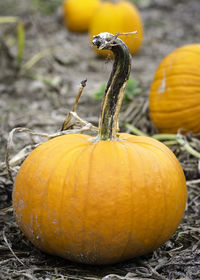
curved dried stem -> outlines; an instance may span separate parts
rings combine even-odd
[[[72,111],[68,113],[66,117],[62,126],[61,131],[65,130],[69,130],[68,129],[73,127],[74,124],[71,124],[71,120],[73,116],[72,112],[74,112],[75,113],[77,109],[78,103],[79,100],[82,94],[83,90],[86,86],[87,79],[86,79],[82,81],[81,84],[79,91],[74,103]]]

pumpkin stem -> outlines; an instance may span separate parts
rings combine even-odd
[[[125,87],[129,77],[131,66],[131,56],[128,48],[124,42],[117,37],[122,34],[120,33],[115,35],[108,33],[101,33],[93,38],[92,44],[97,46],[98,49],[108,49],[112,51],[114,55],[114,59],[113,68],[105,90],[104,96],[102,104],[101,113],[99,124],[99,131],[98,140],[117,140],[118,122],[118,118],[121,105],[125,89]],[[137,32],[126,33],[128,34],[132,34]]]

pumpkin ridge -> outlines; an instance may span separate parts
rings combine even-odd
[[[156,248],[156,244],[161,243],[157,241],[163,236],[164,231],[166,227],[166,224],[164,219],[162,219],[162,225],[158,233],[155,237],[154,241],[152,241],[151,249],[149,251],[155,250],[153,249]],[[166,192],[164,186],[162,189],[162,198],[164,206],[164,212],[163,216],[165,217],[167,212],[167,207],[166,196]],[[159,156],[155,155],[155,149],[153,153],[151,150],[152,157],[156,159],[156,162],[160,162],[160,160]],[[159,176],[160,174],[161,181],[165,182],[160,166],[159,166],[158,170]],[[170,160],[171,162],[171,159]]]
[[[122,141],[120,144],[123,145],[126,151],[127,156],[128,160],[127,160],[129,168],[128,167],[129,178],[131,179],[130,182],[131,198],[132,196],[131,203],[132,201],[131,206],[132,210],[131,211],[131,220],[129,234],[126,245],[125,244],[124,249],[121,255],[120,254],[120,259],[123,259],[123,257],[127,249],[131,239],[132,239],[132,234],[133,236],[132,230],[133,226],[134,214],[135,213],[134,204],[133,194],[134,182],[131,170],[130,168],[131,166],[130,161],[131,163],[130,156],[130,155],[128,151],[127,150],[127,143]],[[135,240],[136,243],[139,241]],[[137,255],[137,252],[136,253]]]
[[[166,148],[162,143],[162,145],[161,147],[157,147],[152,145],[153,149],[154,148],[153,152],[151,149],[148,149],[148,150],[156,160],[156,162],[160,162],[159,151],[166,155],[166,151],[167,153],[168,161],[172,164],[173,168],[175,168],[180,175],[181,177],[183,174],[183,172],[179,163],[177,166],[174,161],[175,159],[177,163],[177,160],[174,155],[170,150],[166,149]],[[166,181],[164,177],[163,176],[163,172],[162,174],[160,167],[159,170],[160,176],[162,179],[162,181]],[[166,201],[165,192],[165,188],[163,188],[163,196],[165,201]],[[161,229],[160,231],[160,236],[162,236],[162,234],[161,234],[164,230],[165,226],[165,223],[161,233]],[[165,213],[166,211],[166,206],[167,204],[165,202]],[[149,147],[145,145],[143,148],[147,148]],[[154,242],[156,245],[157,240],[159,240],[159,236],[158,239]],[[176,201],[178,200],[177,197],[177,192],[176,195]],[[159,142],[154,139],[154,141],[158,142],[160,144]],[[164,224],[164,219],[163,222]],[[150,251],[152,250],[151,248]],[[163,150],[162,148],[163,146]],[[166,216],[165,214],[164,216]],[[155,245],[154,246],[155,249]],[[158,165],[159,167],[159,164]],[[153,249],[153,246],[152,247]]]
[[[84,207],[84,211],[83,209],[85,216],[86,217],[88,203],[86,202],[88,202],[89,190],[91,187],[91,173],[92,175],[91,171],[93,164],[92,164],[94,152],[95,151],[98,144],[98,143],[94,144],[93,143],[92,150],[90,152],[90,154],[88,168],[87,173],[88,171],[87,179],[88,177],[87,189],[87,193],[86,191],[87,195],[85,196]],[[86,251],[85,252],[86,248],[86,245],[88,246],[88,244],[86,244],[83,242],[83,236],[84,238],[86,231],[87,233],[85,222],[85,218],[83,222],[83,226],[82,243],[82,249],[83,255],[85,255],[84,257],[86,257]]]
[[[56,162],[55,165],[53,167],[51,173],[50,171],[50,175],[47,181],[47,187],[46,191],[47,195],[49,193],[48,190],[48,189],[50,185],[49,183],[51,178],[53,177],[54,173],[55,171],[56,173],[56,169],[55,166],[57,166]],[[41,216],[41,224],[44,224],[45,219],[44,216],[44,212],[45,208],[43,207],[41,208],[42,212],[40,218]],[[50,253],[53,253],[55,250],[51,248],[50,244],[47,242],[47,238],[45,238],[48,249]],[[74,147],[75,148],[71,150],[66,152],[67,153],[71,153],[75,151],[77,150],[75,149],[78,149],[83,148],[79,146],[77,147],[78,146]],[[60,162],[60,160],[63,156],[64,158],[64,154],[61,154],[60,159],[59,157],[58,162]],[[44,190],[44,194],[43,199],[45,196],[45,192]],[[44,235],[44,230],[43,233]],[[48,195],[47,196],[48,198]]]
[[[79,156],[74,159],[73,164],[71,164],[69,165],[67,170],[65,170],[65,174],[66,173],[62,183],[62,192],[60,204],[60,213],[64,207],[63,206],[64,202],[65,204],[64,196],[66,180],[67,176],[68,178],[70,173],[71,176],[72,172],[67,172],[71,169],[72,171],[74,167],[76,162],[77,162],[79,158],[82,154],[84,149],[81,151],[80,152]],[[62,228],[63,223],[63,219],[66,217],[63,215],[61,215],[59,220],[58,221],[59,230],[60,228],[62,233],[63,231],[63,226]],[[64,237],[65,236],[61,235],[61,248],[64,248],[65,240],[64,242]],[[74,190],[73,191],[74,193]]]
[[[43,197],[43,202],[45,197],[46,196],[46,202],[48,202],[48,195],[49,191],[48,190],[50,185],[49,183],[52,177],[54,177],[54,172],[56,172],[56,170],[55,166],[57,166],[57,162],[59,163],[61,158],[63,158],[65,154],[65,153],[62,153],[59,158],[56,162],[52,168],[51,173],[50,171],[49,176],[46,183],[47,188],[46,189],[44,192]],[[43,225],[45,220],[45,214],[44,216],[45,209],[43,206],[41,209],[40,220],[41,222],[39,223]],[[74,152],[79,149],[82,149],[82,142],[80,146],[80,144],[74,147],[73,149],[69,150],[66,151],[66,155],[67,154]],[[48,238],[45,238],[45,243],[46,241],[45,248],[47,247],[49,252],[49,253],[53,253],[55,250],[52,248],[51,247],[48,241]],[[43,237],[44,236],[48,235],[47,232],[45,233],[43,228],[42,235],[43,233]],[[55,146],[57,146],[58,143],[55,142]],[[85,145],[85,142],[84,144]],[[46,195],[47,194],[47,197]],[[47,230],[48,232],[48,229]]]
[[[151,150],[151,148],[162,150],[165,154],[166,152],[166,146],[158,141],[158,140],[152,138],[147,136],[136,136],[135,138],[133,134],[134,139],[135,140],[131,141],[132,137],[131,137],[125,140],[127,141],[127,142],[135,145],[140,148],[141,147],[145,148],[146,149]],[[150,142],[148,142],[147,139],[150,140],[152,141]]]
[[[131,235],[131,230],[133,222],[132,215],[131,217],[131,228],[129,228],[129,232],[126,244],[122,248],[121,255],[120,253],[118,258],[119,262],[120,260],[125,259],[123,257],[127,249],[128,245],[130,241]],[[119,141],[116,146],[115,151],[116,149],[116,154],[118,150],[118,161],[119,161],[121,157],[121,153],[123,153],[124,152],[124,148],[122,152],[120,151],[122,150],[118,147],[121,147],[121,143],[124,147],[125,145],[126,154],[128,154],[127,150],[126,149],[125,143],[123,141]],[[117,218],[118,218],[116,214],[115,216],[115,222],[113,224],[114,229],[113,231],[115,234],[115,228],[117,228],[118,221]],[[120,205],[118,205],[118,201],[119,199],[116,199],[115,202],[115,209],[121,208],[120,207]],[[120,192],[119,188],[117,188],[118,192],[117,197],[119,198],[120,196]],[[131,189],[130,187],[132,193],[132,183],[130,183]],[[127,157],[126,157],[123,155],[124,159],[125,157],[127,162],[128,162]],[[132,213],[134,211],[131,211],[131,215]],[[129,173],[130,175],[130,170]],[[119,146],[118,144],[119,142]]]
[[[144,231],[149,232],[150,228],[149,219],[150,219],[149,206],[149,202],[150,198],[149,191],[149,187],[147,183],[146,176],[143,176],[143,180],[146,191],[146,194],[148,198],[147,199],[147,204],[148,206],[146,207],[148,210],[147,214],[146,212],[147,221],[146,226],[146,230]],[[141,152],[137,149],[134,148],[133,151],[135,155],[136,153],[140,161],[142,167],[143,165],[143,168],[146,164],[146,160],[145,162],[144,159],[141,155]],[[152,149],[148,149],[148,154],[150,153],[154,156],[152,151],[150,150]],[[146,152],[147,148],[146,146],[142,146],[142,149],[145,149]],[[130,144],[129,144],[132,149],[132,143]],[[148,252],[152,250],[153,249],[148,249]],[[141,147],[141,145],[137,145],[140,147]],[[154,147],[153,144],[152,147]],[[152,248],[154,248],[153,245]]]
[[[151,248],[148,249],[148,253],[158,247],[155,245],[161,242],[158,242],[160,235],[162,237],[165,227],[166,229],[166,224],[164,219],[162,219],[162,225],[157,236],[152,243]],[[160,149],[164,155],[165,153],[166,155],[166,149],[163,150],[158,148],[158,147],[152,145],[152,148],[154,148],[154,150],[148,149],[148,154],[151,153],[151,159],[152,157],[156,159],[157,160],[153,162],[157,162],[159,167],[159,165],[160,161],[159,154],[158,154]],[[165,188],[162,188],[163,196],[162,194],[162,199],[164,199],[164,204],[163,202],[164,208],[163,217],[166,217],[166,213],[167,213],[166,209],[167,205],[166,200],[166,195]],[[174,155],[169,152],[167,153],[168,157],[168,162],[172,163],[173,166],[174,159]],[[163,173],[160,168],[157,169],[160,175],[161,181],[165,182],[166,181],[164,177],[163,178]],[[134,149],[134,154],[136,150],[137,154],[138,153],[141,162],[143,161],[143,157],[141,157],[140,152],[136,149]],[[145,150],[149,147],[147,146],[142,146]],[[147,227],[146,231],[147,233],[149,229]],[[145,161],[144,164],[141,166],[145,166]],[[167,238],[166,238],[164,242],[166,242]],[[145,189],[148,190],[148,187]],[[177,198],[177,194],[176,192],[176,196]],[[138,146],[141,147],[141,145]],[[145,175],[144,178],[146,178]],[[149,209],[149,207],[146,208]],[[148,219],[149,222],[149,217]],[[149,216],[149,214],[147,215]],[[149,199],[148,200],[149,202]]]
[[[173,154],[169,153],[167,153],[169,157],[171,165],[174,167],[179,174],[182,173],[180,168],[177,168],[177,165],[174,164],[174,158]],[[163,195],[165,203],[165,215],[163,216],[167,217],[167,202],[166,197],[168,197],[166,193],[166,188],[163,188]],[[176,223],[173,227],[173,231],[171,228],[171,232],[170,236],[172,236],[177,228],[181,221],[182,217],[181,217],[180,221],[176,222]],[[164,219],[163,220],[163,227],[161,231],[160,230],[159,238],[155,241],[159,240],[160,236],[162,237],[164,231],[166,227],[166,223]],[[161,177],[163,181],[166,181],[165,176],[164,178],[162,169],[159,168],[159,172]],[[178,200],[178,194],[179,193],[175,192],[176,197],[175,199],[176,203]],[[154,156],[156,156],[160,162],[160,159],[158,155],[154,153],[153,157]],[[169,238],[165,238],[164,242],[161,238],[163,244],[164,243],[165,243],[168,239]],[[168,225],[168,227],[172,224]],[[163,160],[162,163],[163,165]],[[167,164],[166,166],[168,167]],[[173,155],[173,159],[172,157]],[[168,184],[167,185],[168,187]],[[174,224],[174,221],[173,222]]]
[[[149,147],[147,145],[143,146],[140,145],[140,143],[138,143],[138,147],[140,147],[140,150],[134,148],[133,151],[136,155],[137,152],[137,154],[142,166],[144,167],[146,165],[146,161],[144,161],[143,157],[141,155],[141,150],[144,150],[149,154],[153,155],[153,151],[150,149],[148,148],[154,148],[156,147],[152,145]],[[146,186],[145,188],[146,192],[146,196],[148,196],[147,201],[148,205],[149,203],[150,198],[149,191],[149,187],[147,183],[146,176],[143,176],[144,180],[142,181],[145,183],[142,183]],[[150,218],[149,207],[144,207],[148,209],[148,213],[146,213],[147,226],[145,230],[145,232],[149,232],[150,228],[149,220]],[[151,251],[152,249],[148,247],[147,252]],[[157,237],[154,242],[156,243]],[[154,248],[153,245],[152,248]],[[132,144],[131,147],[132,149]],[[157,151],[157,146],[156,149]],[[153,244],[153,241],[152,242]],[[143,255],[143,252],[142,253]]]
[[[199,75],[194,72],[188,72],[182,73],[184,72],[178,73],[170,72],[172,73],[166,73],[164,76],[163,73],[159,74],[156,74],[154,77],[154,81],[155,83],[159,81],[160,82],[162,82],[163,79],[166,79],[166,75],[169,80],[175,77],[175,78],[185,76],[187,77],[190,76],[194,78],[195,76],[195,80],[196,78],[198,83],[198,81]],[[186,65],[183,65],[179,68],[183,67],[187,67],[187,63]],[[168,68],[166,69],[164,70],[166,71],[170,69]],[[188,86],[188,84],[184,84],[184,86]],[[160,71],[163,70],[165,69],[160,69]],[[181,83],[183,82],[178,81]],[[195,68],[194,70],[196,70]],[[198,87],[197,85],[196,87]]]
[[[139,151],[137,150],[137,146],[140,146],[136,144],[128,141],[126,142],[119,142],[122,146],[123,144],[125,148],[127,151],[127,145],[129,149],[133,151],[132,152],[131,155],[133,155],[133,153],[135,158],[137,155],[137,161],[142,162],[144,161],[140,155]],[[137,247],[137,244],[141,244],[141,242],[133,233],[134,227],[133,228],[134,215],[133,215],[135,211],[132,211],[131,214],[131,223],[132,227],[131,228],[132,234],[128,236],[130,237],[129,238],[128,242],[131,238],[133,240],[134,237],[134,242]],[[133,177],[131,173],[131,188],[132,198],[133,196],[133,188],[138,186],[136,185],[139,183],[135,183],[135,185],[132,180],[133,180]],[[135,255],[140,255],[142,254],[141,249],[137,250],[135,248]],[[126,247],[121,256],[121,259],[125,252],[128,247],[128,243],[127,241]],[[133,157],[131,156],[130,157],[130,153],[127,153],[128,155],[129,162],[132,162],[131,158]],[[145,181],[143,180],[143,185],[145,185]],[[129,167],[133,165],[131,164],[130,164]],[[143,178],[144,179],[144,175]],[[132,208],[133,210],[133,207]]]
[[[156,113],[160,115],[165,115],[165,113],[171,112],[169,113],[174,113],[174,115],[177,115],[181,113],[181,114],[186,112],[191,111],[191,108],[188,107],[183,109],[179,108],[178,111],[174,109],[169,110],[171,109],[169,108],[162,108],[162,110],[161,112],[158,108],[157,110],[153,109],[152,108],[151,112]],[[195,108],[195,110],[199,108],[200,108],[200,104],[195,105],[193,107],[193,111]],[[153,105],[152,106],[153,108]]]
[[[47,151],[49,152],[54,149],[57,144],[58,143],[53,143],[55,144],[50,146],[45,149],[43,148],[44,146],[41,148],[41,146],[42,144],[37,147],[32,153],[33,156],[35,156],[35,152],[42,149],[43,155],[44,155],[43,160],[46,160],[46,155]],[[31,164],[32,166],[32,162],[29,157],[29,161],[26,161],[26,165],[22,164],[21,169],[22,167],[23,168],[23,172],[25,172],[29,171]],[[18,180],[23,184],[25,184],[24,180],[21,182],[21,175],[22,169],[21,170],[17,175],[16,182],[15,180],[15,185],[17,185]],[[26,195],[26,204],[30,205],[30,204],[32,200],[32,196],[30,195]],[[27,232],[26,226],[21,225],[25,232]],[[16,202],[14,196],[15,193],[13,193],[13,203],[15,203]],[[37,244],[37,240],[35,238],[34,242]],[[43,143],[44,144],[46,144],[48,140]],[[16,219],[17,217],[17,213],[15,213]],[[20,224],[22,224],[21,222],[20,220]],[[34,236],[37,234],[33,234]],[[35,229],[35,227],[32,228]],[[49,139],[52,140],[54,139]]]
[[[187,99],[192,103],[196,102],[192,100],[191,101],[191,97],[196,94],[198,98],[198,96],[200,91],[198,86],[194,87],[195,86],[188,86],[188,90],[187,95],[182,94],[184,95],[175,96],[175,94],[173,94],[170,86],[167,88],[166,88],[165,92],[159,94],[161,95],[157,96],[157,91],[158,90],[154,89],[151,91],[152,95],[150,98],[150,102],[154,104],[155,103],[162,100],[163,102],[163,99],[165,103],[174,101],[181,101],[185,99],[186,101]],[[173,88],[181,89],[182,87],[183,89],[186,87],[177,85],[178,86],[173,86]],[[194,90],[192,93],[190,92],[192,88],[195,89],[195,88],[198,90]],[[167,100],[164,100],[166,96],[167,96]],[[195,105],[198,106],[198,105],[199,104]],[[180,99],[181,97],[181,100]]]
[[[76,154],[72,164],[72,165],[69,166],[68,172],[66,172],[66,174],[65,179],[70,174],[73,176],[77,176],[77,175],[73,170],[75,169],[76,165],[77,162],[79,161],[83,154],[84,153],[88,151],[88,147],[89,149],[92,147],[92,143],[89,142],[87,146],[83,147],[82,148],[82,149],[78,155],[77,157]],[[65,257],[70,256],[72,259],[73,252],[70,252],[71,249],[73,251],[71,247],[70,247],[68,252],[63,250],[64,246],[63,245],[61,246],[60,244],[60,248],[58,248],[58,253],[55,249],[54,251],[56,254],[62,256],[60,257]],[[74,255],[74,259],[72,260],[80,262],[82,261],[82,255]],[[78,188],[74,186],[73,186],[72,190],[73,192],[73,196],[75,196],[75,192]],[[65,202],[64,199],[65,195],[63,195],[61,204],[60,208],[61,210],[64,202]],[[67,186],[63,187],[63,193],[67,190]],[[62,243],[64,243],[65,245],[64,237],[61,236]],[[74,203],[70,203],[72,210],[74,206]],[[64,178],[63,182],[63,186],[65,185],[66,181]],[[60,225],[64,224],[63,223],[62,221],[63,219],[60,220]],[[82,234],[82,238],[84,235],[85,234]],[[61,225],[60,227],[62,229],[63,229]],[[83,242],[80,243],[83,244]],[[59,253],[60,250],[61,253]]]

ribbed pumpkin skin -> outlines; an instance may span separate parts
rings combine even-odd
[[[138,34],[134,35],[124,36],[123,35],[119,36],[124,42],[128,47],[131,53],[131,54],[136,53],[139,49],[142,43],[143,37],[143,27],[141,18],[139,12],[135,6],[131,3],[127,1],[120,1],[116,3],[107,2],[103,2],[99,7],[91,21],[89,29],[90,36],[91,42],[93,37],[93,36],[102,32],[108,32],[114,34],[121,32],[129,32],[138,31]],[[100,51],[96,48],[94,48],[97,53],[102,56],[107,56],[108,54],[112,55],[110,51],[106,50],[100,50]]]
[[[65,0],[63,4],[63,7],[64,21],[69,30],[73,32],[84,32],[88,31],[90,23],[91,20],[95,12],[95,11],[100,3],[100,0]]]
[[[200,44],[194,44],[192,45],[187,45],[177,49],[170,54],[162,61],[157,70],[152,84],[149,99],[150,116],[160,133],[176,133],[178,129],[182,129],[196,133],[200,132]]]
[[[184,212],[186,200],[186,193],[185,178],[181,166],[172,152],[162,143],[147,137],[132,136],[128,134],[121,134],[121,138],[128,140],[120,141],[102,141],[92,144],[90,136],[76,134],[61,136],[48,141],[36,148],[26,159],[18,172],[13,193],[13,208],[18,225],[30,241],[37,247],[46,252],[66,258],[73,261],[91,264],[108,264],[122,261],[151,251],[158,247],[170,238],[179,224]]]

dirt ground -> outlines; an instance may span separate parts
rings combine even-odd
[[[47,280],[80,279],[93,280],[97,279],[112,280],[125,279],[190,280],[200,279],[200,164],[198,159],[177,145],[170,146],[177,156],[186,175],[188,191],[188,202],[185,214],[181,224],[172,238],[160,248],[148,255],[112,266],[96,267],[76,264],[38,251],[23,235],[17,226],[13,217],[11,198],[13,186],[5,166],[6,145],[9,132],[16,127],[24,127],[40,132],[51,134],[59,131],[67,112],[71,109],[81,81],[87,78],[87,85],[78,105],[78,115],[97,126],[100,109],[100,101],[94,99],[93,95],[99,88],[102,83],[107,81],[112,67],[112,61],[108,59],[101,59],[97,57],[90,47],[87,34],[72,34],[63,25],[61,8],[57,8],[54,13],[46,13],[38,6],[31,4],[38,2],[29,0],[9,0],[0,2],[0,16],[19,16],[23,21],[25,28],[26,40],[24,56],[20,72],[16,64],[16,24],[0,25],[0,155],[0,280],[19,279]],[[128,123],[151,135],[156,131],[148,116],[148,93],[156,69],[162,58],[179,46],[192,43],[199,43],[200,25],[200,0],[170,0],[166,1],[158,0],[139,0],[138,4],[144,24],[144,42],[140,52],[133,56],[131,76],[137,80],[142,92],[134,97],[133,101],[123,105],[120,118],[122,130],[127,130],[124,123]],[[29,144],[28,153],[42,138],[38,136],[31,136],[24,133],[16,133],[10,156],[11,158]],[[200,144],[198,139],[189,134],[188,139],[194,141],[198,151],[200,151]],[[14,178],[21,161],[11,170]]]

